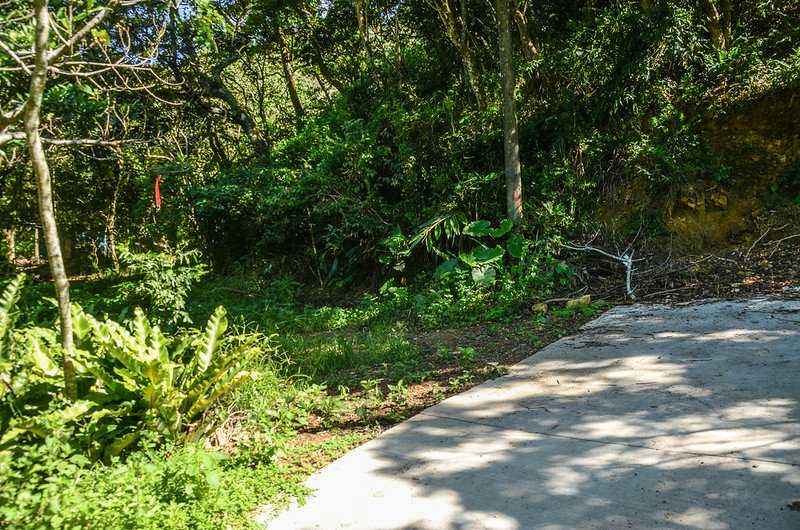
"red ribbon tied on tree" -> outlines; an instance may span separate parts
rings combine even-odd
[[[154,203],[156,210],[160,210],[162,202],[160,190],[160,183],[162,179],[160,177],[156,177],[155,180],[154,192],[155,196],[155,201]]]

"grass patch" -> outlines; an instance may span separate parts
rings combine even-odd
[[[213,410],[219,425],[203,446],[157,446],[145,440],[129,456],[106,465],[92,464],[64,439],[53,438],[41,444],[0,457],[0,527],[29,528],[65,528],[84,527],[165,529],[252,528],[262,505],[274,510],[306,493],[301,481],[310,473],[421,410],[484,381],[506,374],[512,365],[548,343],[570,333],[602,310],[602,306],[583,306],[572,309],[552,308],[546,316],[521,310],[524,296],[504,301],[487,291],[465,289],[460,295],[421,288],[363,296],[350,305],[316,307],[300,301],[306,296],[299,284],[286,280],[268,282],[249,274],[230,277],[205,277],[194,287],[185,307],[192,321],[203,322],[217,305],[226,305],[234,333],[257,330],[272,337],[273,348],[252,359],[246,369],[259,375],[238,387]],[[110,279],[97,277],[77,282],[74,298],[78,304],[110,312],[119,309],[120,300],[104,298]],[[51,305],[40,297],[50,285],[40,284],[21,309],[38,319],[53,318]]]

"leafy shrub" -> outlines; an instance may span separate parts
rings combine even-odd
[[[143,307],[152,321],[157,324],[172,326],[179,324],[192,323],[185,308],[191,287],[207,273],[206,266],[200,262],[200,253],[195,250],[181,250],[157,252],[134,253],[127,249],[120,253],[120,262],[126,266],[130,278],[119,286],[131,305]]]
[[[26,342],[25,353],[12,363],[4,361],[2,376],[9,391],[0,397],[0,449],[10,449],[31,441],[61,434],[70,437],[75,445],[88,452],[91,457],[108,459],[120,453],[146,435],[178,441],[194,441],[206,433],[215,418],[205,414],[210,406],[245,380],[256,376],[243,368],[252,356],[268,348],[268,339],[257,334],[226,336],[227,322],[225,309],[221,307],[212,315],[203,331],[188,330],[169,338],[150,323],[138,307],[129,328],[110,320],[101,322],[78,308],[73,308],[77,359],[81,375],[79,400],[73,403],[62,402],[60,372],[55,360],[59,347],[53,329],[29,328],[21,330]],[[8,307],[10,298],[4,296],[4,307]]]
[[[12,348],[14,339],[13,332],[18,313],[16,309],[16,305],[19,298],[19,291],[25,276],[21,274],[9,282],[0,296],[0,373],[5,374],[13,368]],[[3,396],[9,387],[9,381],[4,378],[3,385],[0,385],[0,398]]]
[[[260,463],[246,451],[230,459],[219,453],[208,451],[199,446],[151,448],[133,453],[124,461],[115,458],[110,465],[92,464],[65,441],[51,437],[41,444],[27,446],[12,458],[8,453],[0,453],[0,528],[14,528],[20,530],[98,528],[106,530],[210,530],[227,527],[252,528],[256,526],[249,513],[259,502],[281,503],[281,497],[302,496],[304,491],[293,479],[287,479],[286,472],[272,463]]]
[[[85,397],[101,409],[94,415],[92,443],[104,446],[105,456],[116,455],[140,438],[143,430],[150,430],[171,440],[196,439],[205,433],[212,419],[202,415],[219,398],[247,379],[256,376],[244,370],[244,366],[253,355],[266,347],[266,339],[256,335],[226,337],[227,321],[225,308],[219,307],[212,316],[203,331],[189,330],[171,338],[165,336],[158,327],[153,327],[138,307],[130,330],[111,320],[101,322],[79,310],[75,312],[74,327],[79,351],[78,358],[84,369],[96,379],[92,389]]]

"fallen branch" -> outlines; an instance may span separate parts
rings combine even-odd
[[[664,290],[658,292],[648,293],[642,296],[642,298],[648,298],[655,297],[661,295],[684,290],[691,289],[695,288],[695,286],[686,286]]]
[[[561,245],[569,250],[582,251],[593,251],[609,258],[621,262],[626,268],[626,294],[632,301],[636,300],[631,284],[633,268],[633,252],[628,253],[624,253],[620,255],[614,255],[600,249],[587,245],[580,247],[576,247],[571,245],[563,244]]]
[[[774,253],[775,253],[782,242],[798,237],[800,237],[800,233],[797,234],[794,234],[777,240],[771,241],[770,244],[774,244],[776,246],[775,247],[769,255],[770,259]]]
[[[745,260],[748,259],[751,252],[760,241],[771,231],[773,227],[771,226],[766,229],[766,230],[760,237],[756,239],[754,243],[749,248],[745,255]],[[776,229],[777,230],[781,230],[789,226],[789,224],[786,224]]]

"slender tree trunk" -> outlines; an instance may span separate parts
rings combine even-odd
[[[498,22],[499,35],[499,52],[503,107],[503,122],[506,188],[507,218],[515,222],[521,219],[523,214],[521,176],[521,172],[515,98],[516,78],[512,44],[511,15],[510,0],[496,0],[495,5]]]
[[[368,5],[364,4],[366,0],[355,0],[354,4],[358,25],[360,38],[367,60],[369,70],[376,85],[380,85],[380,80],[374,62],[374,55],[369,38]]]
[[[731,21],[730,4],[729,0],[722,0],[722,15],[717,9],[712,0],[699,0],[700,7],[705,17],[707,30],[708,30],[712,43],[717,50],[728,50],[730,46],[731,34]]]
[[[328,84],[324,82],[318,71],[312,69],[311,72],[314,77],[316,82],[320,89],[323,93],[328,103],[332,103],[332,97],[330,93]]]
[[[51,175],[39,132],[42,100],[46,85],[48,68],[48,45],[50,22],[47,0],[33,0],[34,13],[36,22],[35,63],[30,82],[30,93],[25,107],[24,125],[28,148],[37,182],[40,215],[43,227],[48,256],[48,260],[55,287],[58,303],[61,331],[61,344],[63,348],[63,365],[66,398],[73,400],[77,399],[77,386],[75,368],[73,359],[74,351],[72,328],[72,320],[70,310],[69,284],[64,265],[55,216]]]
[[[295,76],[293,70],[290,51],[284,37],[279,18],[280,17],[273,17],[276,39],[280,52],[281,60],[286,84],[290,97],[298,122],[302,122],[305,113],[299,97]]]
[[[402,6],[402,2],[398,1],[395,8],[395,12],[393,28],[393,32],[395,48],[395,54],[396,68],[400,77],[402,78],[403,68],[403,61],[401,41],[401,35],[400,14]]]
[[[39,231],[39,227],[35,225],[34,230],[34,254],[33,256],[34,264],[39,265],[41,258],[39,244],[40,246]]]
[[[108,248],[110,257],[112,261],[112,266],[115,273],[120,273],[120,266],[116,243],[116,220],[117,206],[120,190],[124,181],[123,172],[117,166],[118,175],[107,217],[106,228],[106,232],[108,240]],[[113,178],[113,170],[111,175]]]
[[[512,15],[517,26],[518,32],[522,46],[523,54],[526,60],[531,60],[537,57],[538,50],[534,40],[531,35],[527,17],[527,2],[519,2],[513,9]]]
[[[467,74],[467,80],[472,89],[480,110],[486,109],[486,102],[485,91],[482,82],[482,70],[477,56],[469,46],[466,40],[462,39],[457,26],[455,17],[449,4],[449,0],[433,0],[438,14],[445,28],[445,32],[451,42],[461,56],[465,63]]]
[[[216,161],[221,168],[230,168],[232,164],[229,157],[216,132],[212,120],[206,120],[206,127],[208,135],[209,146],[216,159]]]
[[[335,88],[340,93],[342,93],[344,89],[344,85],[340,80],[336,79],[323,59],[319,51],[315,51],[311,56],[311,61],[314,66],[316,66],[320,74],[327,83]]]
[[[15,265],[16,259],[16,229],[13,227],[3,230],[7,248],[6,249],[6,259],[9,264]]]
[[[722,19],[721,23],[723,35],[725,42],[725,49],[728,50],[732,47],[732,22],[731,5],[730,0],[722,0],[721,4],[722,12]]]

